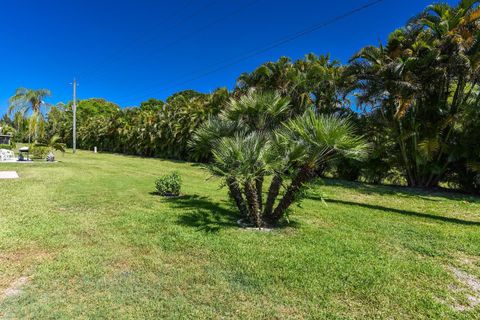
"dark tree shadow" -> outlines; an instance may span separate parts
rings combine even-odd
[[[188,211],[187,213],[183,213],[178,219],[178,224],[195,228],[207,232],[217,232],[222,228],[238,227],[236,222],[239,218],[239,214],[227,203],[212,202],[208,197],[195,195],[191,196],[184,196],[165,200],[174,208]]]
[[[434,199],[436,198],[445,197],[450,199],[473,202],[480,202],[480,197],[473,194],[461,193],[460,191],[441,188],[416,188],[401,186],[379,185],[375,185],[358,182],[346,181],[328,178],[322,178],[322,184],[329,186],[338,186],[355,190],[364,194],[395,195],[405,197],[413,197],[420,198],[427,201],[441,201],[441,199]]]
[[[98,151],[102,154],[108,154],[122,157],[126,158],[137,159],[151,159],[164,161],[168,162],[184,164],[189,162],[188,161],[172,158],[164,157],[156,155],[150,155],[150,156],[138,154],[130,153],[124,153],[105,151],[100,151],[102,150]]]
[[[467,225],[480,226],[480,222],[476,221],[472,221],[455,218],[436,215],[435,214],[423,213],[418,212],[399,209],[386,207],[382,206],[355,202],[347,201],[332,199],[324,199],[328,203],[333,203],[352,206],[357,206],[370,209],[399,214],[403,215],[429,219],[462,225]],[[308,199],[316,200],[320,200],[320,198],[313,196]]]
[[[174,198],[163,198],[175,209],[179,209],[189,211],[180,215],[177,221],[180,225],[196,228],[196,229],[211,233],[218,232],[222,228],[242,228],[238,225],[237,221],[242,218],[236,209],[228,201],[217,202],[213,202],[207,197],[196,195],[190,196],[182,196]],[[295,228],[300,225],[295,221],[289,221],[283,220],[274,228],[279,230],[287,228]],[[149,194],[158,196],[155,192]]]

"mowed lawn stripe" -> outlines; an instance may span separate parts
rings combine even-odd
[[[294,207],[290,215],[290,224],[272,232],[247,231],[236,226],[237,216],[218,180],[211,178],[207,172],[196,164],[80,151],[75,157],[68,153],[55,165],[8,165],[8,170],[17,170],[22,178],[15,181],[0,181],[0,196],[9,203],[0,215],[0,290],[4,290],[21,277],[29,277],[17,295],[0,298],[0,313],[6,318],[219,318],[321,318],[340,319],[371,318],[434,318],[469,319],[480,316],[478,308],[455,309],[457,305],[468,305],[469,289],[450,271],[452,266],[478,278],[480,274],[480,200],[465,195],[425,192],[412,189],[373,186],[330,180],[313,187],[300,207]],[[167,199],[153,195],[155,177],[177,170],[183,177],[183,198]],[[321,193],[326,200],[327,206],[318,198]]]

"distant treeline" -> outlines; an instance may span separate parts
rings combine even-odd
[[[388,182],[420,187],[433,187],[445,184],[467,191],[480,192],[480,9],[477,1],[462,1],[456,6],[436,3],[410,20],[405,26],[391,33],[386,43],[363,48],[345,65],[328,57],[311,54],[295,62],[284,56],[277,61],[263,64],[252,72],[240,75],[233,90],[219,89],[209,94],[188,90],[174,94],[165,101],[151,99],[136,107],[122,109],[116,104],[100,99],[87,99],[78,103],[78,147],[90,150],[95,146],[104,151],[205,162],[211,158],[209,151],[193,152],[189,147],[189,142],[199,125],[228,107],[229,99],[238,99],[251,90],[262,92],[276,92],[292,101],[289,107],[297,113],[313,109],[317,114],[339,114],[352,119],[359,133],[364,135],[370,143],[370,155],[368,161],[339,160],[324,171],[340,178],[378,183]],[[69,145],[72,140],[72,118],[71,103],[52,107],[33,122],[20,111],[2,119],[4,129],[9,127],[17,141],[26,141],[34,135],[37,141],[57,135]]]

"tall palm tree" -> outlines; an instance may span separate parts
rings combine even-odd
[[[468,102],[478,93],[480,62],[480,1],[470,0],[462,0],[456,7],[445,4],[437,4],[430,6],[418,16],[412,19],[406,27],[395,31],[390,36],[386,45],[366,47],[353,57],[348,74],[355,79],[353,89],[358,95],[360,103],[378,108],[396,136],[400,157],[408,184],[412,186],[434,186],[438,184],[451,162],[458,158],[461,153],[455,146],[455,131],[460,127],[458,121]]]
[[[461,0],[456,6],[452,6],[446,3],[437,3],[429,6],[420,14],[410,20],[409,24],[421,25],[431,30],[434,35],[437,39],[444,39],[446,36],[455,37],[458,43],[465,46],[471,46],[475,41],[478,29],[478,22],[480,19],[480,1],[476,0]]]
[[[36,139],[37,138],[38,132],[38,123],[40,123],[40,118],[42,117],[41,106],[43,104],[45,104],[44,99],[52,95],[49,89],[38,89],[18,88],[15,93],[9,100],[10,105],[8,111],[9,115],[10,114],[15,111],[19,111],[25,114],[31,112],[30,122],[29,141],[33,132]]]
[[[292,102],[291,107],[293,112],[297,114],[303,113],[307,107],[312,103],[310,92],[307,85],[307,74],[292,63],[291,59],[286,57],[281,57],[277,62],[268,62],[262,65],[252,72],[243,74],[238,78],[236,90],[237,96],[247,93],[250,89],[254,88],[259,91],[275,91],[284,97],[288,97]]]
[[[44,102],[45,98],[51,96],[50,90],[46,89],[38,89],[18,88],[13,96],[9,100],[10,104],[9,109],[9,113],[12,113],[14,111],[20,111],[26,113],[30,111],[37,114],[41,112],[41,106]]]
[[[301,83],[297,91],[301,91],[311,99],[318,112],[329,114],[344,110],[343,107],[348,101],[343,93],[343,68],[338,60],[331,60],[330,55],[322,55],[318,56],[313,53],[306,55],[304,59],[295,62],[295,66],[303,76]]]

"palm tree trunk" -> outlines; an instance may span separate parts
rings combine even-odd
[[[265,219],[270,220],[271,220],[273,211],[273,207],[276,199],[278,196],[283,180],[283,179],[280,174],[276,173],[273,178],[271,183],[269,189],[263,215],[264,215]]]
[[[257,195],[258,203],[259,207],[259,211],[262,212],[263,208],[263,196],[262,194],[263,190],[264,176],[262,175],[255,179],[255,184]]]
[[[247,207],[237,180],[233,177],[229,177],[228,179],[227,177],[227,185],[229,189],[230,193],[230,194],[234,200],[236,205],[240,212],[242,216],[247,217],[249,216]]]
[[[256,227],[261,228],[263,225],[263,223],[260,216],[260,212],[257,193],[256,189],[253,183],[249,181],[247,181],[244,185],[245,193],[249,210],[251,222],[255,224]]]
[[[459,101],[461,101],[464,94],[465,82],[465,80],[463,76],[462,78],[458,80],[457,85],[452,102],[450,113],[452,115],[456,114],[459,105]]]
[[[409,163],[405,144],[403,140],[403,127],[401,121],[398,121],[399,133],[399,144],[402,157],[404,163],[404,167],[406,171],[408,185],[411,186],[415,186],[415,179],[412,174],[409,165]]]
[[[415,174],[417,182],[418,184],[420,179],[422,185],[423,182],[423,177],[421,177],[420,170],[420,166],[417,155],[418,153],[417,146],[418,148],[418,139],[419,133],[417,129],[415,121],[416,119],[416,107],[415,102],[412,106],[411,111],[411,124],[413,132],[412,141],[412,157],[414,161],[415,165]]]
[[[276,224],[284,215],[286,211],[295,200],[296,197],[302,186],[309,181],[315,176],[315,172],[310,166],[306,166],[301,168],[291,182],[284,195],[275,209],[271,217],[271,223]]]
[[[450,115],[453,116],[458,112],[461,104],[468,99],[472,91],[476,84],[476,80],[472,85],[472,87],[466,96],[466,98],[464,93],[465,89],[465,79],[463,78],[458,81],[456,90],[453,98],[452,105],[450,111]],[[448,157],[447,156],[445,162],[442,168],[441,173],[437,174],[431,173],[425,185],[426,187],[430,187],[438,184],[442,177],[445,170],[449,163]],[[441,145],[439,150],[437,159],[437,163],[441,162],[444,151],[444,146],[447,145],[453,131],[455,123],[451,123],[449,126],[448,131]],[[448,103],[448,96],[447,98],[447,105]]]

